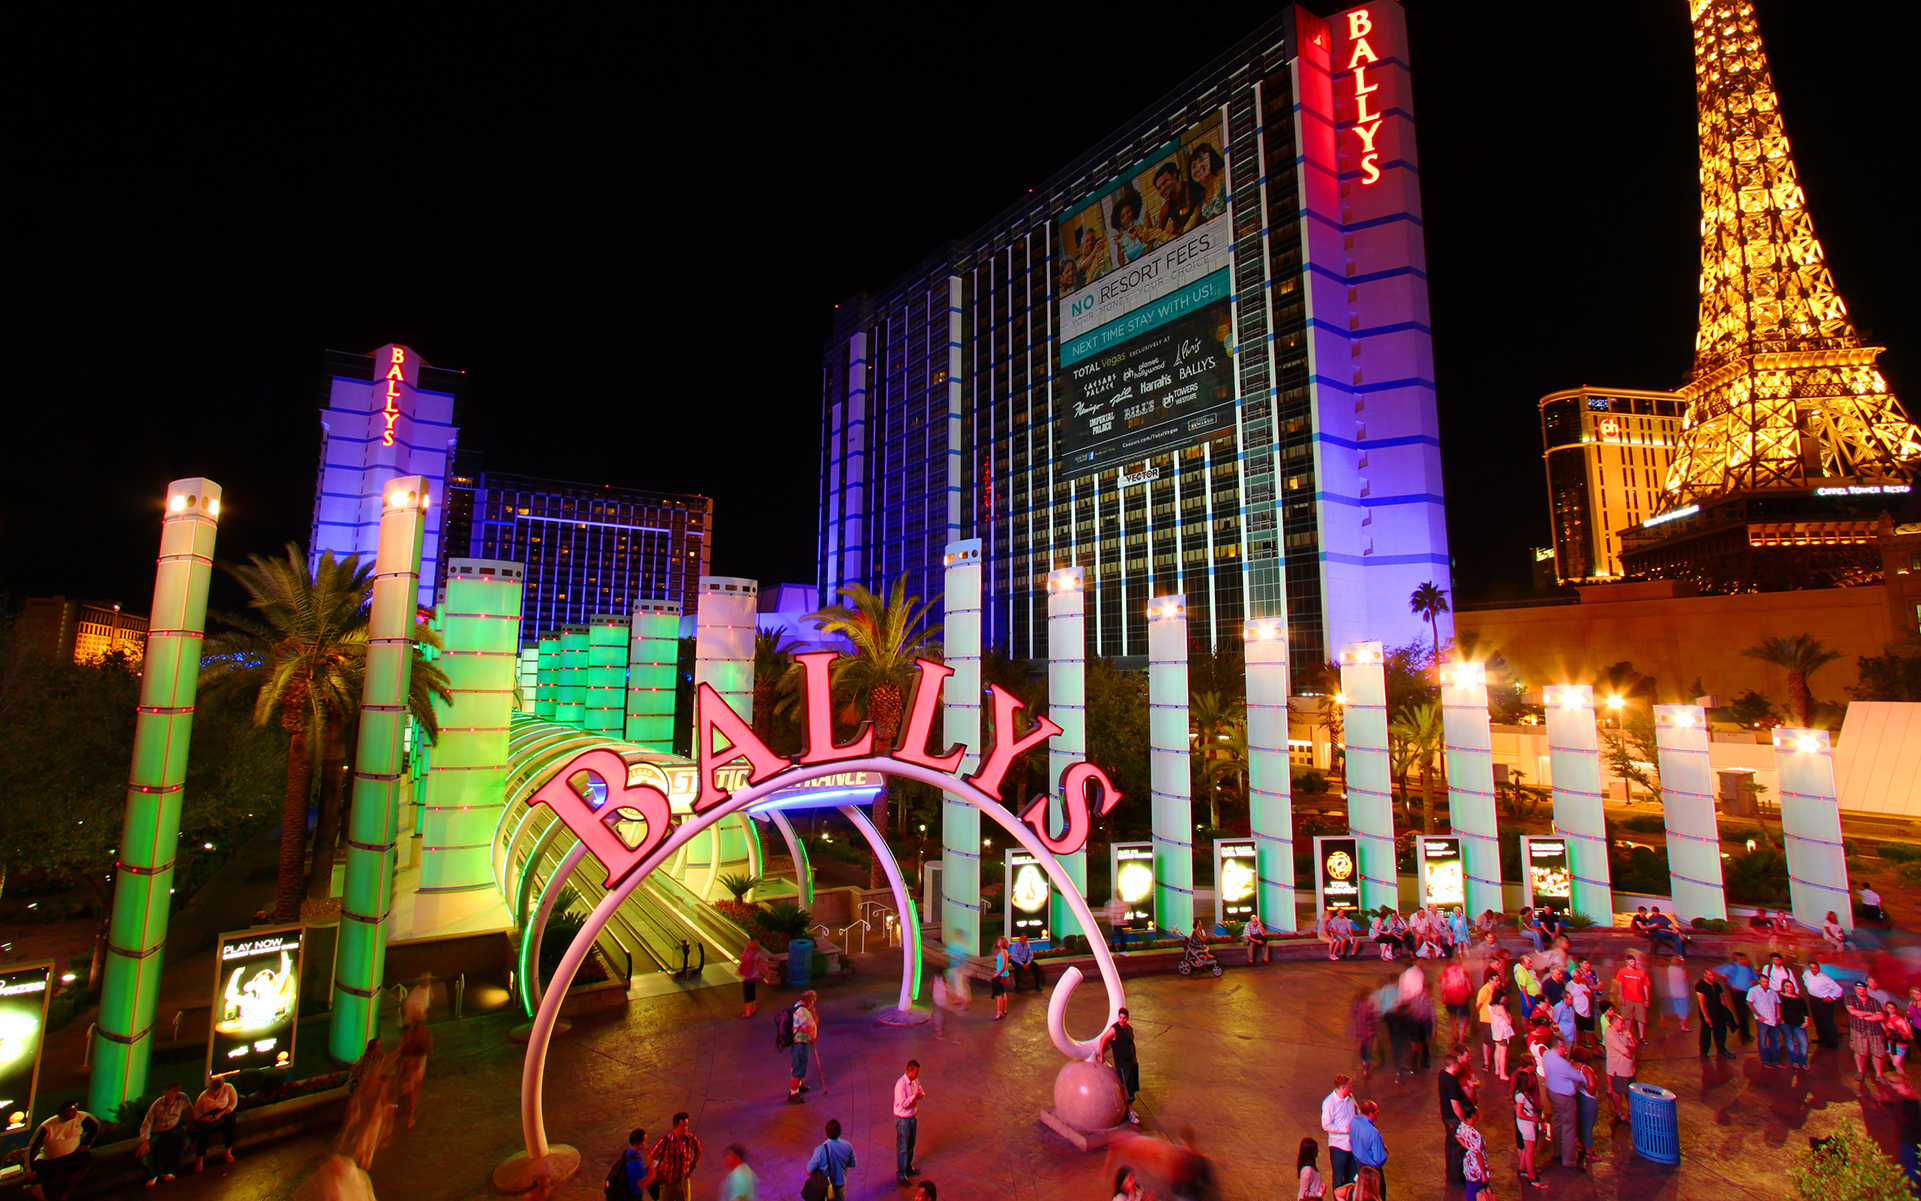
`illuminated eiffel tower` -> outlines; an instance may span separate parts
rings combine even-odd
[[[1689,403],[1679,447],[1665,477],[1663,513],[1639,533],[1623,539],[1629,573],[1692,579],[1705,586],[1739,591],[1862,583],[1879,572],[1879,559],[1870,546],[1881,511],[1899,507],[1921,454],[1921,438],[1875,366],[1882,348],[1864,345],[1834,285],[1800,187],[1750,0],[1691,0],[1700,144],[1701,230],[1700,319],[1694,368],[1681,394]]]

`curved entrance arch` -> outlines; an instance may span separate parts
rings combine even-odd
[[[525,1150],[496,1168],[495,1181],[500,1187],[524,1191],[539,1181],[564,1178],[577,1168],[580,1156],[571,1148],[549,1145],[544,1122],[544,1079],[547,1055],[562,1000],[599,933],[629,894],[691,839],[728,816],[740,812],[798,782],[848,771],[872,771],[913,779],[931,785],[987,815],[1035,857],[1085,931],[1098,929],[1091,910],[1050,850],[1030,826],[977,787],[937,769],[884,755],[818,764],[796,764],[755,785],[745,787],[680,824],[602,897],[570,944],[541,999],[530,1030],[523,1070],[521,1112]],[[1070,1060],[1090,1060],[1098,1056],[1099,1040],[1079,1041],[1066,1034],[1064,1008],[1083,977],[1078,968],[1068,968],[1048,1001],[1048,1029],[1056,1048]],[[1125,997],[1116,965],[1103,939],[1088,940],[1107,992],[1108,1013],[1102,1032],[1116,1020]],[[885,863],[893,862],[882,841],[877,848]],[[898,880],[898,865],[893,865],[893,879]],[[572,774],[566,767],[555,778]]]

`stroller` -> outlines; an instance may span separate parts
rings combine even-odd
[[[1182,956],[1177,965],[1176,971],[1183,976],[1190,976],[1197,970],[1208,970],[1216,977],[1223,976],[1224,967],[1208,949],[1205,942],[1196,938],[1188,938],[1184,943]]]

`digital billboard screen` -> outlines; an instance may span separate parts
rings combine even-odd
[[[1323,913],[1338,910],[1357,912],[1360,906],[1360,874],[1357,839],[1351,836],[1316,836],[1315,843],[1318,901]]]
[[[1230,247],[1222,120],[1218,111],[1157,148],[1097,193],[1065,211],[1059,220],[1058,332],[1061,350],[1056,379],[1056,410],[1064,419],[1060,444],[1056,448],[1056,475],[1070,478],[1199,442],[1230,426],[1233,400]]]
[[[1572,882],[1566,839],[1562,837],[1530,837],[1523,837],[1523,852],[1527,877],[1527,903],[1531,906],[1543,906],[1564,912],[1571,908]]]
[[[1219,922],[1245,922],[1256,913],[1258,902],[1258,859],[1255,841],[1251,839],[1217,839],[1215,843],[1216,869],[1216,917]]]
[[[1048,924],[1052,887],[1036,856],[1024,850],[1012,850],[1007,856],[1005,890],[1007,900],[1005,932],[1011,938],[1023,934],[1034,940],[1049,938]]]
[[[1451,836],[1439,837],[1423,836],[1419,838],[1421,883],[1421,902],[1423,906],[1460,906],[1466,903],[1465,869],[1460,837]]]
[[[303,927],[291,926],[222,935],[218,940],[209,1055],[209,1075],[225,1075],[250,1068],[291,1067],[297,1026]]]
[[[52,963],[9,965],[0,969],[0,1125],[0,1133],[10,1135],[26,1131],[32,1124],[33,1104],[52,980]]]
[[[1144,928],[1152,923],[1156,881],[1153,843],[1111,843],[1111,861],[1113,893],[1126,907],[1124,921],[1129,928]]]

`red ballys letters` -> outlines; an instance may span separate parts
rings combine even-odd
[[[1066,825],[1057,838],[1049,829],[1047,819],[1048,797],[1044,794],[1035,797],[1019,817],[1034,829],[1039,840],[1056,854],[1072,853],[1083,848],[1091,829],[1091,813],[1087,795],[1088,785],[1097,782],[1103,792],[1099,812],[1106,816],[1122,797],[1107,775],[1097,766],[1078,761],[1064,771],[1060,782]]]
[[[1361,155],[1359,162],[1362,174],[1359,182],[1364,186],[1373,184],[1381,178],[1378,153],[1375,148],[1375,139],[1381,125],[1382,114],[1374,110],[1372,94],[1379,90],[1379,80],[1370,82],[1367,78],[1368,66],[1379,63],[1379,56],[1370,45],[1368,37],[1374,29],[1369,10],[1358,9],[1347,13],[1348,33],[1352,48],[1345,69],[1353,74],[1356,109],[1353,130],[1360,142]]]
[[[894,758],[951,773],[958,767],[964,756],[964,748],[957,747],[942,756],[928,753],[926,746],[945,679],[953,674],[953,669],[923,660],[916,660],[918,672],[908,719],[897,738],[897,744],[892,752]]]
[[[593,749],[576,757],[552,779],[529,798],[529,804],[547,804],[608,871],[606,886],[610,889],[628,877],[672,829],[670,801],[664,794],[647,785],[627,786],[627,763],[611,750]],[[641,845],[630,848],[608,824],[609,820],[632,820],[619,816],[622,809],[636,811],[645,822],[645,834]],[[594,791],[591,777],[598,779],[605,789],[605,798],[597,806],[587,798]]]
[[[791,761],[771,751],[733,711],[711,686],[702,682],[697,694],[696,749],[700,767],[701,790],[692,807],[697,813],[724,801],[731,794],[716,783],[715,768],[745,757],[752,769],[747,783],[757,784],[791,765]],[[721,751],[713,749],[714,733],[720,733],[730,745]]]
[[[405,362],[405,349],[395,345],[391,350],[391,362],[390,369],[385,378],[385,404],[383,410],[385,425],[382,433],[381,446],[391,446],[395,444],[395,424],[400,412],[397,402],[401,395],[399,390],[404,378],[402,369]]]
[[[1014,720],[1016,712],[1023,708],[1022,702],[995,684],[991,689],[993,704],[992,728],[995,732],[995,742],[980,771],[966,780],[997,801],[1002,799],[1000,789],[1003,778],[1017,756],[1034,746],[1062,732],[1061,728],[1043,715],[1037,718],[1035,726],[1025,737],[1016,738]]]
[[[802,738],[802,753],[795,762],[811,764],[871,756],[874,748],[874,736],[870,723],[862,722],[857,736],[848,744],[836,744],[833,737],[830,668],[839,653],[829,651],[804,653],[795,657],[802,666],[804,674],[804,722]]]

